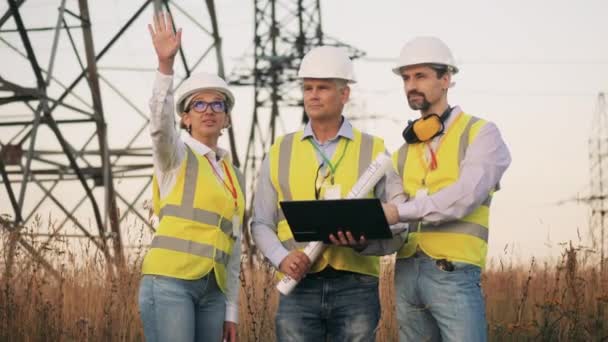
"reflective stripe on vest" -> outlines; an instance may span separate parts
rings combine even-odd
[[[361,132],[361,143],[358,170],[357,178],[358,180],[365,171],[372,161],[373,153],[373,147],[374,141],[372,136]]]
[[[210,258],[224,265],[227,265],[230,255],[218,249],[215,249],[213,245],[199,243],[193,241],[180,239],[172,237],[156,235],[153,239],[150,248],[160,248],[195,255],[201,257]]]
[[[471,235],[480,239],[487,242],[489,233],[488,229],[478,224],[468,222],[456,221],[450,221],[452,222],[447,222],[437,225],[432,225],[426,224],[422,225],[423,232],[455,233]]]
[[[283,193],[283,197],[285,201],[291,201],[293,197],[292,198],[291,191],[289,181],[290,170],[291,166],[291,154],[295,133],[292,133],[285,136],[280,146],[279,159],[279,172],[278,174],[279,184]]]
[[[185,206],[182,202],[182,206],[166,205],[161,209],[159,218],[161,219],[165,215],[177,217],[210,225],[217,226],[220,222],[220,228],[225,234],[230,235],[232,234],[232,223],[230,219],[221,216],[216,213],[197,208]]]

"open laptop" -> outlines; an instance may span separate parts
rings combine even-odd
[[[350,231],[357,240],[362,234],[367,240],[376,239],[391,239],[392,235],[384,214],[380,200],[376,198],[370,199],[311,200],[297,201],[281,201],[280,205],[294,236],[295,240],[299,242],[322,241],[329,243],[329,234],[335,234],[339,231]]]

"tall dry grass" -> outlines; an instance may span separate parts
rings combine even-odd
[[[506,267],[494,268],[484,272],[483,281],[485,291],[490,335],[493,339],[503,341],[608,341],[608,279],[605,274],[601,274],[599,262],[590,262],[590,251],[584,247],[574,246],[571,242],[565,246],[560,259],[556,264],[543,263],[539,265],[534,258],[528,266],[512,265]]]
[[[0,300],[0,341],[141,341],[143,337],[138,316],[136,296],[139,283],[139,275],[137,270],[140,258],[135,258],[129,268],[119,276],[107,277],[105,258],[89,241],[76,244],[71,241],[57,237],[49,244],[33,239],[31,235],[42,221],[38,217],[31,227],[17,232],[4,222],[0,221]],[[41,253],[61,275],[60,279],[53,277],[40,263],[35,261],[18,243],[21,237]],[[77,256],[75,249],[80,251]]]
[[[0,227],[0,341],[142,341],[143,337],[137,306],[137,296],[142,249],[131,252],[127,269],[113,277],[106,277],[104,257],[87,242],[75,247],[73,243],[56,237],[47,247],[32,238],[29,242],[40,248],[46,259],[51,260],[62,276],[62,280],[55,279],[19,245],[18,240],[28,234],[27,228],[18,233],[12,232],[6,227]],[[482,281],[486,298],[489,334],[491,341],[608,341],[608,279],[601,277],[598,264],[589,261],[586,250],[570,244],[565,246],[561,259],[554,263],[532,261],[527,265],[502,263],[485,271]],[[254,257],[243,261],[239,333],[240,341],[274,341],[274,316],[278,300],[272,267]],[[377,341],[396,341],[398,328],[394,311],[393,260],[385,257],[382,264],[381,287],[382,315],[377,334]]]

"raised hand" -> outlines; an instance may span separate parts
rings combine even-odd
[[[153,19],[153,26],[148,23],[148,27],[158,59],[159,67],[159,72],[166,74],[172,74],[175,57],[181,44],[181,40],[182,32],[181,27],[175,34],[173,23],[170,15],[160,12],[155,15]]]

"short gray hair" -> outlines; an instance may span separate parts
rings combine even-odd
[[[337,78],[326,78],[322,80],[327,80],[333,82],[336,86],[338,90],[344,89],[344,88],[348,87],[348,81],[343,79]],[[301,84],[303,88],[304,80],[304,78]]]
[[[335,79],[332,79],[336,85],[337,89],[340,90],[348,86],[348,81],[347,81],[343,79],[333,78]]]

